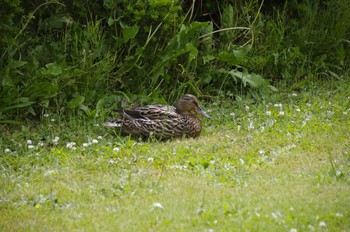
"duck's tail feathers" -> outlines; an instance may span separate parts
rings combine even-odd
[[[115,122],[111,122],[107,121],[106,123],[105,121],[103,125],[109,127],[120,127],[123,125],[121,123]]]

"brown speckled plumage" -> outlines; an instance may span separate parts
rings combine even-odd
[[[112,121],[104,123],[106,126],[115,127],[120,127],[122,130],[122,134],[129,135],[138,136],[147,138],[152,137],[163,140],[172,138],[191,137],[196,137],[200,134],[202,127],[201,122],[195,113],[202,115],[209,118],[209,117],[199,106],[197,98],[191,94],[186,94],[178,100],[176,107],[160,105],[149,105],[128,110],[116,110],[120,115],[120,117]]]

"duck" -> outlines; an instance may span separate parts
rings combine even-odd
[[[128,109],[119,109],[113,110],[119,113],[119,117],[110,121],[104,123],[105,126],[112,127],[121,128],[122,135],[128,135],[136,137],[149,138],[154,138],[160,140],[166,140],[174,138],[181,138],[185,137],[190,138],[194,138],[200,135],[202,128],[201,120],[197,116],[198,114],[210,119],[208,115],[200,106],[197,97],[190,94],[186,94],[179,98],[175,106],[168,106],[159,104],[155,105],[149,105]]]

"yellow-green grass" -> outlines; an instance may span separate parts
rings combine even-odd
[[[0,221],[1,231],[350,231],[350,92],[346,82],[340,82],[331,88],[313,89],[301,93],[292,92],[277,94],[264,100],[252,102],[248,97],[239,101],[210,103],[205,107],[214,119],[205,122],[205,129],[200,137],[195,139],[181,139],[167,142],[147,141],[140,142],[129,138],[120,138],[107,128],[88,123],[76,122],[69,126],[63,122],[51,121],[50,116],[42,121],[42,125],[32,128],[25,126],[19,131],[5,130],[1,138]],[[66,145],[74,141],[76,145]],[[39,141],[45,139],[40,146]]]

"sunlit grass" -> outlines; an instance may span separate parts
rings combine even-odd
[[[1,136],[0,227],[5,231],[46,231],[50,230],[119,231],[324,231],[347,231],[350,227],[350,154],[350,118],[350,91],[347,83],[338,83],[338,87],[278,94],[264,100],[253,102],[249,97],[240,102],[234,101],[214,102],[205,106],[212,116],[212,121],[204,121],[205,129],[199,138],[177,140],[165,142],[139,141],[120,137],[108,128],[100,127],[101,121],[70,122],[69,126],[54,115],[46,115],[39,126],[28,125],[16,130],[5,127]]]

